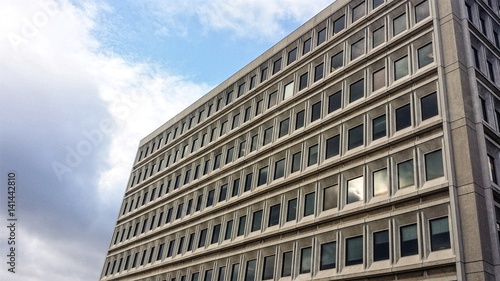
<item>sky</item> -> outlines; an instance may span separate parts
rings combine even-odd
[[[65,280],[98,280],[100,275],[137,148],[140,140],[243,67],[332,2],[324,0],[309,1],[301,0],[145,0],[139,1],[123,0],[67,1],[61,0],[0,0],[0,280]],[[15,273],[9,272],[8,257],[10,253],[7,204],[9,173],[15,173]]]

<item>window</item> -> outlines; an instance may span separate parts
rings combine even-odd
[[[285,159],[282,159],[275,162],[274,176],[273,179],[275,180],[284,177],[285,165]]]
[[[362,2],[362,3],[358,5],[352,9],[352,21],[353,23],[361,18],[365,15],[365,2]]]
[[[227,164],[233,161],[234,147],[232,147],[227,150],[226,159],[225,163]]]
[[[318,161],[318,146],[317,144],[309,147],[308,160],[308,166],[310,166],[316,164]]]
[[[300,170],[301,166],[301,152],[298,152],[294,154],[293,153],[292,158],[291,173],[293,173]]]
[[[394,79],[395,81],[400,79],[408,75],[409,74],[408,61],[408,57],[406,56],[394,61]]]
[[[347,238],[346,241],[346,261],[345,259],[346,266],[354,265],[363,263],[363,236],[356,236],[358,237]]]
[[[317,45],[319,45],[326,41],[326,28],[324,28],[322,29],[318,32],[317,42]]]
[[[232,267],[231,277],[230,281],[238,281],[239,269],[239,264],[233,264]]]
[[[286,118],[286,119],[280,122],[279,129],[279,134],[278,138],[280,138],[288,134],[289,130],[289,118]]]
[[[479,19],[480,23],[481,31],[484,35],[487,35],[486,25],[486,21],[481,15]]]
[[[215,170],[219,168],[220,166],[221,158],[221,154],[217,154],[215,157],[214,162],[213,170]]]
[[[495,81],[494,67],[492,63],[493,62],[488,61],[487,60],[487,65],[488,73],[489,77],[492,82],[496,82]]]
[[[427,181],[435,179],[444,176],[442,153],[441,149],[432,152],[425,155],[425,165],[426,179]]]
[[[308,74],[307,72],[305,73],[300,76],[299,83],[299,91],[307,87],[308,79]]]
[[[303,212],[304,217],[311,215],[313,215],[315,212],[315,193],[313,192],[305,195],[304,210],[304,214]]]
[[[472,11],[471,6],[466,3],[465,4],[467,10],[468,20],[472,22],[473,20]]]
[[[271,226],[279,225],[280,217],[280,210],[281,206],[282,205],[278,204],[270,207],[269,216],[268,227],[273,227]]]
[[[191,277],[191,281],[198,281],[199,279],[199,273],[197,272],[198,273],[193,273]]]
[[[218,201],[221,202],[225,200],[226,200],[227,194],[227,184],[225,184],[221,186],[220,190],[219,197]]]
[[[252,135],[250,147],[250,152],[255,151],[257,148],[257,143],[258,135],[254,135],[253,137]]]
[[[426,120],[434,116],[438,116],[437,92],[436,94],[435,92],[421,98],[421,111],[422,121]]]
[[[226,105],[232,102],[233,95],[233,91],[231,91],[226,94]],[[245,86],[244,83],[240,85],[238,91],[238,97],[243,93],[244,87]]]
[[[239,147],[238,158],[239,158],[245,155],[245,149],[246,143],[247,142],[243,141],[241,143],[240,141]]]
[[[202,229],[204,230],[201,230],[199,238],[198,247],[199,248],[201,248],[205,246],[206,241],[207,229]]]
[[[385,27],[383,26],[373,31],[373,42],[372,44],[373,48],[377,47],[385,41]]]
[[[417,225],[415,224],[411,224],[413,225],[409,225],[400,227],[400,245],[401,257],[403,257],[418,254],[418,246]]]
[[[333,185],[335,186],[330,186],[323,189],[323,211],[325,211],[331,209],[337,208],[338,196],[338,185]]]
[[[194,241],[195,233],[191,233],[189,237],[187,249],[187,251],[191,251],[192,250]]]
[[[206,269],[205,274],[204,281],[212,281],[213,270],[211,269],[207,270]]]
[[[479,51],[474,47],[472,47],[473,52],[474,64],[476,68],[480,70],[480,64]]]
[[[326,140],[326,155],[325,157],[326,159],[339,155],[340,149],[340,135],[336,135],[336,136],[330,138]]]
[[[364,79],[362,79],[350,85],[349,98],[349,103],[351,103],[355,101],[364,97]]]
[[[174,219],[180,219],[182,216],[183,208],[184,204],[182,203],[181,202],[178,206],[176,214],[176,218]]]
[[[262,68],[261,75],[261,79],[260,81],[262,82],[266,80],[267,78],[267,72],[268,68],[267,67],[263,69]]]
[[[406,15],[404,12],[403,14],[393,19],[393,36],[395,36],[406,30]]]
[[[373,9],[377,8],[378,7],[384,3],[384,0],[373,0]]]
[[[426,18],[430,16],[429,5],[428,0],[426,0],[415,6],[415,19],[417,23]]]
[[[335,20],[333,24],[334,28],[334,34],[338,33],[344,29],[345,27],[345,15],[343,15],[336,20]]]
[[[351,45],[351,60],[354,60],[364,54],[365,51],[364,48],[365,41],[364,38],[363,38],[355,42]]]
[[[385,260],[389,259],[389,233],[388,229],[383,231],[375,232],[373,234],[373,261],[378,261]]]
[[[311,49],[311,38],[310,38],[306,40],[305,40],[303,44],[303,54],[304,54],[308,53]]]
[[[339,91],[333,94],[328,97],[328,113],[331,113],[341,108],[342,93],[343,92]]]
[[[295,48],[293,49],[288,52],[287,62],[287,65],[295,61],[297,56],[297,48]]]
[[[235,114],[233,117],[232,125],[231,129],[233,129],[239,126],[239,120],[240,114]]]
[[[321,118],[321,101],[319,101],[311,106],[311,122],[313,122]]]
[[[347,204],[353,203],[355,202],[362,201],[364,197],[364,182],[363,176],[359,176],[361,177],[354,178],[347,181]]]
[[[235,180],[234,179],[233,184],[232,194],[231,196],[233,197],[238,195],[239,193],[239,188],[240,180],[239,178]]]
[[[175,238],[174,240],[170,240],[168,249],[167,253],[167,257],[172,257],[174,248],[175,246]]]
[[[285,85],[284,89],[283,100],[287,99],[293,96],[294,81],[293,83],[293,81]]]
[[[216,111],[218,111],[222,109],[223,105],[223,99],[222,97],[218,99],[217,104]]]
[[[445,249],[449,249],[451,247],[450,238],[448,219],[448,217],[441,218],[430,220],[431,247],[431,251],[436,251]]]
[[[486,100],[482,98],[480,98],[482,111],[483,120],[486,122],[488,122],[488,118],[487,109]]]
[[[296,220],[297,206],[297,199],[295,198],[296,199],[292,199],[287,202],[287,222],[291,221]]]
[[[331,242],[327,243],[321,244],[320,255],[320,270],[322,270],[331,269],[336,267],[336,242]]]
[[[268,170],[268,166],[259,169],[259,173],[258,182],[257,186],[259,186],[263,185],[267,183]]]
[[[213,227],[213,231],[212,235],[211,244],[214,244],[219,242],[220,230],[221,226],[222,225],[218,224]]]
[[[207,198],[206,207],[212,206],[214,201],[214,199],[215,189],[213,189],[209,191],[208,194]]]
[[[375,71],[372,75],[372,91],[376,91],[380,89],[385,86],[386,86],[385,79],[385,68],[382,68],[382,69]]]
[[[274,60],[273,66],[273,70],[272,74],[274,75],[275,74],[281,70],[281,58],[280,58],[275,61]]]
[[[250,79],[250,81],[249,90],[253,89],[255,87],[256,83],[256,75],[253,75]]]
[[[389,186],[387,168],[386,168],[373,172],[373,196],[378,196],[388,194],[389,190]]]
[[[363,135],[364,128],[363,124],[362,124],[353,128],[348,131],[348,150],[361,146],[364,144],[364,140]]]
[[[386,115],[384,114],[380,116],[373,119],[372,122],[372,140],[375,140],[386,136]]]
[[[238,92],[237,96],[239,97],[244,94],[245,88],[245,83],[243,83],[239,85],[238,88]],[[228,102],[225,104],[228,104],[231,100],[232,99],[228,99]],[[228,97],[230,93],[232,97],[232,93],[231,91],[228,95]]]
[[[398,131],[411,126],[411,109],[410,104],[408,104],[396,109],[395,114],[396,112],[396,131]]]
[[[241,236],[244,235],[245,228],[246,222],[246,216],[244,215],[245,216],[241,216],[239,219],[238,229],[237,236]]]
[[[251,173],[250,173],[246,175],[245,181],[244,192],[249,191],[251,189],[252,183],[252,178],[253,174]]]
[[[413,160],[411,159],[397,164],[398,181],[398,185],[399,189],[405,188],[414,185],[414,177]]]
[[[266,280],[273,279],[274,277],[274,272],[275,256],[273,255],[271,256],[264,257],[263,267],[262,280]]]
[[[251,107],[247,107],[245,110],[244,118],[244,122],[247,122],[250,118],[251,111]]]
[[[267,128],[264,132],[263,145],[264,146],[272,142],[273,128],[274,127],[269,127],[271,128]]]
[[[226,228],[225,233],[224,240],[226,240],[230,239],[232,235],[233,221],[234,220],[228,220],[226,224]]]
[[[187,170],[185,174],[184,182],[183,184],[185,185],[189,183],[190,178],[191,170]]]
[[[287,252],[283,253],[281,276],[282,277],[292,276],[291,275],[293,253],[290,251],[291,252]]]
[[[177,252],[178,255],[182,253],[184,244],[184,238],[185,240],[184,236],[180,238],[179,243],[178,249]]]
[[[490,179],[493,183],[498,184],[497,176],[496,173],[495,158],[490,155],[488,155],[488,160],[490,175]]]
[[[203,194],[200,194],[197,199],[197,204],[195,210],[196,211],[202,210],[201,209],[201,208],[203,200]]]
[[[256,264],[256,259],[247,261],[245,276],[245,277],[244,281],[253,281],[255,280]]]
[[[434,58],[432,42],[422,47],[417,50],[418,56],[418,68],[421,68],[434,62]]]
[[[302,110],[296,113],[295,130],[296,130],[303,127],[304,126],[304,122],[305,112],[306,111]]]
[[[343,67],[344,63],[343,55],[343,51],[340,51],[340,52],[336,54],[331,57],[331,72],[333,72],[338,69],[342,67]]]
[[[309,273],[311,270],[311,258],[312,248],[310,247],[306,248],[301,249],[300,262],[300,274],[307,273]]]
[[[262,223],[262,210],[260,210],[253,213],[252,221],[251,232],[253,232],[261,229]]]
[[[270,108],[275,105],[276,105],[277,101],[277,93],[276,91],[272,93],[269,96],[268,104],[268,108]]]
[[[325,64],[321,63],[315,67],[314,82],[315,82],[323,78],[324,69],[323,65]]]

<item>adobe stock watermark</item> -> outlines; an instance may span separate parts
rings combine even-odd
[[[59,11],[56,3],[52,1],[45,1],[38,3],[40,10],[36,11],[31,17],[21,17],[22,24],[20,29],[16,32],[12,32],[8,33],[7,38],[13,47],[14,51],[18,51],[20,46],[27,43],[34,38],[39,34],[41,29],[45,27],[49,24],[49,19],[55,17]]]

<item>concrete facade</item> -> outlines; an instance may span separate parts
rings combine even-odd
[[[338,0],[227,80],[141,141],[101,275],[101,280],[188,281],[239,280],[500,280],[500,189],[498,185],[500,150],[500,0],[495,0]]]

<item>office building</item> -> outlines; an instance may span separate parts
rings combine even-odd
[[[298,29],[141,141],[102,271],[101,280],[181,281],[246,280],[500,280],[500,189],[498,183],[500,160],[500,23],[499,0],[337,0]]]

